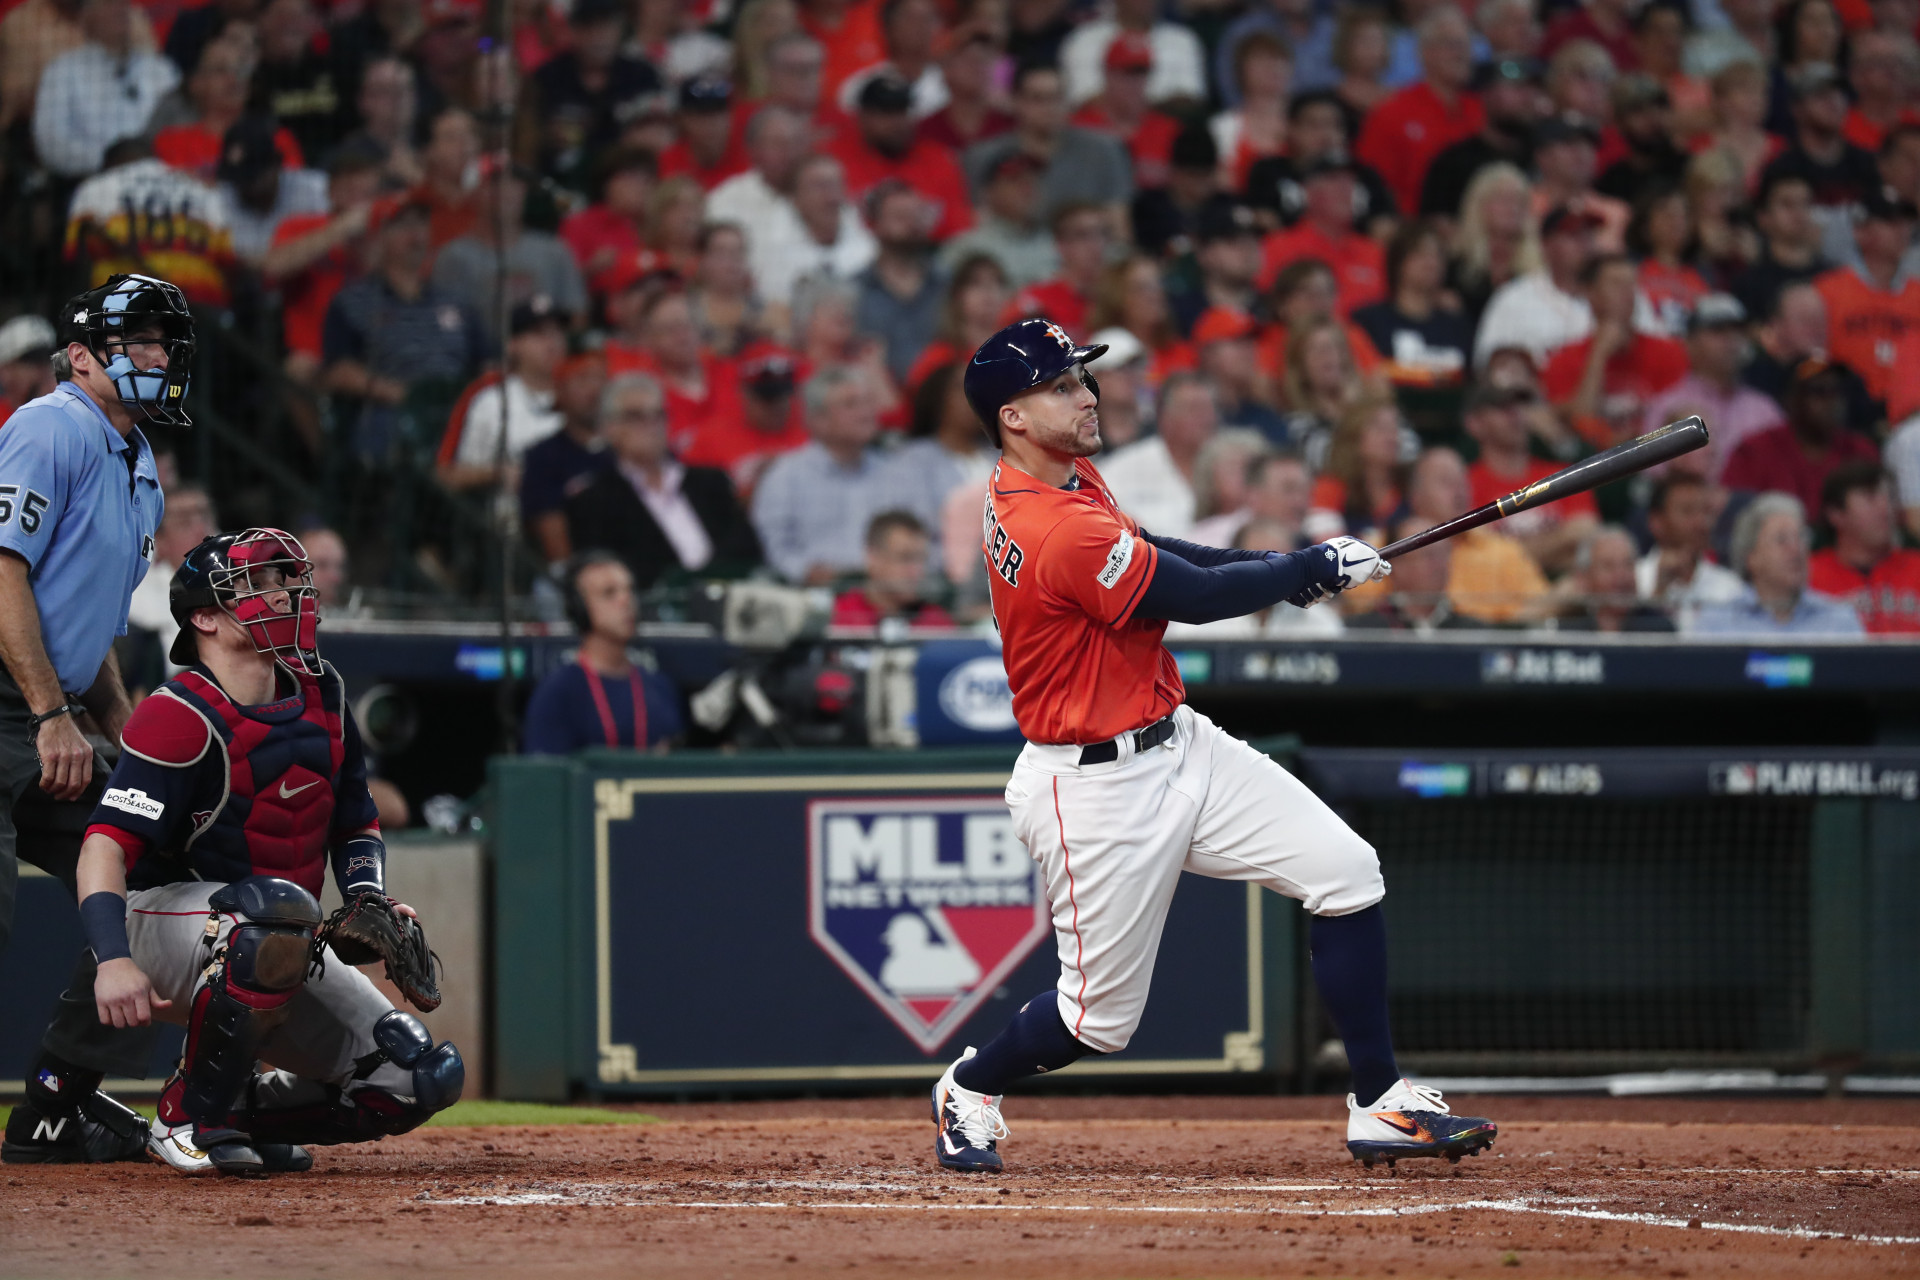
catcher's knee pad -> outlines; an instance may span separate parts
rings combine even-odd
[[[415,1016],[395,1009],[380,1017],[372,1031],[377,1050],[360,1061],[356,1074],[364,1079],[384,1063],[391,1063],[411,1073],[411,1095],[406,1095],[370,1085],[354,1092],[353,1099],[361,1123],[376,1134],[405,1133],[460,1099],[464,1086],[464,1063],[456,1046],[449,1041],[436,1046],[430,1032]]]
[[[239,1091],[251,1079],[262,1039],[287,1015],[285,1007],[304,983],[320,911],[316,899],[299,885],[273,877],[255,876],[222,887],[208,899],[213,913],[237,918],[214,962],[213,973],[195,998],[190,1014],[180,1104],[197,1125],[218,1126],[230,1113]]]

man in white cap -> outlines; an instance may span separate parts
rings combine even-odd
[[[1142,341],[1129,330],[1114,325],[1093,335],[1092,345],[1104,345],[1109,349],[1092,362],[1093,371],[1100,381],[1102,391],[1101,410],[1102,434],[1108,448],[1117,449],[1138,439],[1151,415],[1146,376],[1149,352]]]
[[[55,382],[50,361],[58,341],[52,323],[37,314],[22,314],[0,325],[0,424],[18,407],[55,389]]]

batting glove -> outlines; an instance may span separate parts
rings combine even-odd
[[[1391,575],[1391,565],[1382,559],[1378,550],[1357,538],[1343,536],[1330,539],[1325,545],[1335,556],[1338,568],[1326,584],[1335,591],[1345,590],[1368,582],[1381,580]]]

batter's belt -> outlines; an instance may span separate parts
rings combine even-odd
[[[1174,721],[1171,715],[1132,733],[1131,737],[1137,753],[1142,753],[1169,740],[1174,734]],[[1083,767],[1115,761],[1119,755],[1118,740],[1109,740],[1082,747],[1078,765]]]

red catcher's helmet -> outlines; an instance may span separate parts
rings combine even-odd
[[[300,540],[284,530],[252,527],[238,534],[218,534],[208,537],[187,554],[170,582],[170,611],[181,629],[168,654],[173,662],[186,667],[198,661],[197,633],[190,622],[193,611],[203,608],[218,607],[248,631],[258,652],[269,653],[288,670],[318,676],[322,670],[317,649],[318,611],[311,563]]]

